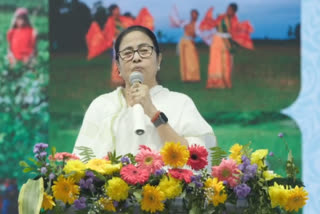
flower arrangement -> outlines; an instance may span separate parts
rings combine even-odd
[[[144,145],[140,146],[139,153],[135,156],[131,154],[118,156],[114,153],[109,153],[105,158],[99,159],[94,157],[90,149],[82,147],[82,159],[73,154],[65,153],[57,153],[53,147],[50,157],[47,152],[47,144],[39,143],[34,146],[35,159],[31,159],[32,166],[25,162],[20,163],[24,168],[24,172],[33,173],[37,175],[36,179],[28,181],[21,189],[19,199],[19,213],[70,213],[160,213],[170,213],[180,203],[180,212],[193,214],[204,213],[288,213],[301,209],[306,203],[308,194],[300,181],[296,177],[297,171],[290,149],[288,160],[286,164],[287,177],[281,177],[269,170],[267,163],[268,150],[262,149],[254,151],[247,145],[234,144],[230,149],[230,154],[217,147],[211,148],[212,172],[208,171],[208,152],[205,147],[197,145],[187,146],[172,142],[167,142],[159,153]]]

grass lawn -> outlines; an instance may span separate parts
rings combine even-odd
[[[164,58],[159,76],[162,84],[172,90],[182,92],[187,94],[193,99],[200,111],[206,118],[210,117],[212,112],[231,111],[251,111],[258,110],[263,111],[278,112],[282,109],[290,105],[296,98],[300,89],[300,62],[299,45],[291,42],[257,42],[255,51],[248,51],[239,49],[235,57],[235,67],[233,75],[233,89],[205,89],[207,72],[208,58],[208,47],[203,45],[199,45],[199,50],[202,82],[196,83],[183,83],[180,81],[179,66],[179,58],[175,53],[175,45],[162,45],[163,57]],[[85,60],[86,53],[67,53],[59,54],[55,53],[51,54],[50,83],[49,91],[51,112],[59,113],[72,112],[72,113],[82,115],[92,100],[100,94],[110,92],[112,89],[109,84],[110,79],[111,57],[111,53],[108,52],[90,61]]]

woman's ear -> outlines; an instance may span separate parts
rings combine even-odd
[[[120,76],[121,76],[120,64],[119,63],[117,60],[115,60],[116,66]]]

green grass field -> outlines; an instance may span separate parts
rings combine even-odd
[[[299,46],[293,43],[275,44],[264,42],[260,42],[256,47],[255,51],[238,50],[235,60],[235,67],[233,75],[233,89],[205,89],[208,60],[208,47],[200,45],[199,50],[202,82],[196,83],[183,83],[180,81],[179,66],[179,57],[175,55],[175,45],[162,45],[163,61],[160,73],[160,79],[162,84],[172,90],[182,92],[188,94],[193,99],[200,111],[206,117],[210,117],[211,112],[232,111],[252,111],[256,110],[278,112],[282,109],[290,105],[297,97],[300,87],[300,63]],[[56,113],[71,112],[82,115],[90,102],[98,95],[112,90],[109,85],[111,62],[111,54],[108,52],[90,61],[85,60],[85,53],[67,54],[51,54],[50,93],[51,111]]]
[[[253,148],[268,148],[284,161],[287,156],[284,144],[277,136],[278,132],[284,132],[299,166],[301,166],[301,137],[299,129],[291,119],[287,118],[275,119],[265,118],[265,121],[261,121],[245,126],[241,118],[224,124],[223,122],[215,123],[216,112],[225,112],[225,114],[237,112],[245,112],[249,115],[253,112],[259,111],[264,112],[278,112],[293,102],[297,96],[300,88],[300,66],[299,45],[291,42],[283,42],[261,41],[256,43],[256,51],[238,50],[235,60],[235,67],[233,75],[233,89],[209,90],[205,89],[208,59],[208,47],[199,44],[199,50],[202,82],[196,83],[184,83],[180,82],[179,65],[179,57],[175,55],[175,45],[163,45],[162,48],[164,60],[161,67],[160,76],[161,84],[172,90],[186,93],[193,99],[202,115],[210,122],[217,136],[219,144],[222,148],[227,149],[234,143],[246,144],[251,140]],[[51,53],[50,85],[49,91],[51,120],[49,130],[49,144],[56,146],[58,150],[71,152],[79,130],[85,111],[92,100],[99,95],[114,90],[109,86],[111,62],[111,53],[107,53],[87,62],[85,53]],[[284,173],[277,161],[269,160],[274,170],[282,174]]]

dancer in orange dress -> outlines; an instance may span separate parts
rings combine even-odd
[[[24,8],[18,8],[15,12],[12,23],[11,27],[7,33],[8,49],[8,59],[11,66],[14,66],[19,60],[25,64],[30,64],[33,60],[36,55],[36,45],[37,35],[36,31],[32,26],[29,20],[28,14],[28,10]]]
[[[100,30],[99,25],[95,22],[92,23],[86,37],[88,48],[89,49],[88,60],[99,55],[106,50],[113,47],[114,41],[121,32],[125,29],[133,25],[140,25],[148,28],[153,31],[154,27],[154,22],[153,18],[149,12],[147,8],[142,8],[138,15],[135,19],[133,17],[121,15],[120,9],[115,3],[109,7],[109,9],[111,16],[107,20],[104,27],[103,31]],[[111,86],[118,86],[124,83],[122,78],[119,74],[116,64],[114,54],[113,55],[112,65],[111,72],[111,80],[110,82]]]
[[[234,3],[233,3],[228,6],[226,13],[218,16],[217,19],[213,19],[212,14],[213,8],[209,9],[203,21],[201,22],[200,27],[201,30],[206,30],[216,28],[217,32],[214,34],[210,48],[210,54],[208,70],[208,78],[206,88],[232,88],[232,77],[233,57],[231,52],[233,47],[235,43],[245,48],[252,50],[253,48],[253,43],[250,37],[250,33],[252,33],[253,29],[251,25],[248,21],[244,22],[239,22],[236,14],[238,6]]]
[[[189,22],[180,20],[178,14],[176,7],[174,7],[174,11],[170,16],[171,25],[174,27],[184,28],[184,36],[180,40],[178,45],[180,58],[180,70],[181,80],[184,82],[196,82],[200,81],[200,70],[198,54],[195,44],[194,40],[197,36],[196,33],[197,21],[199,14],[195,9],[191,10],[191,19]]]

